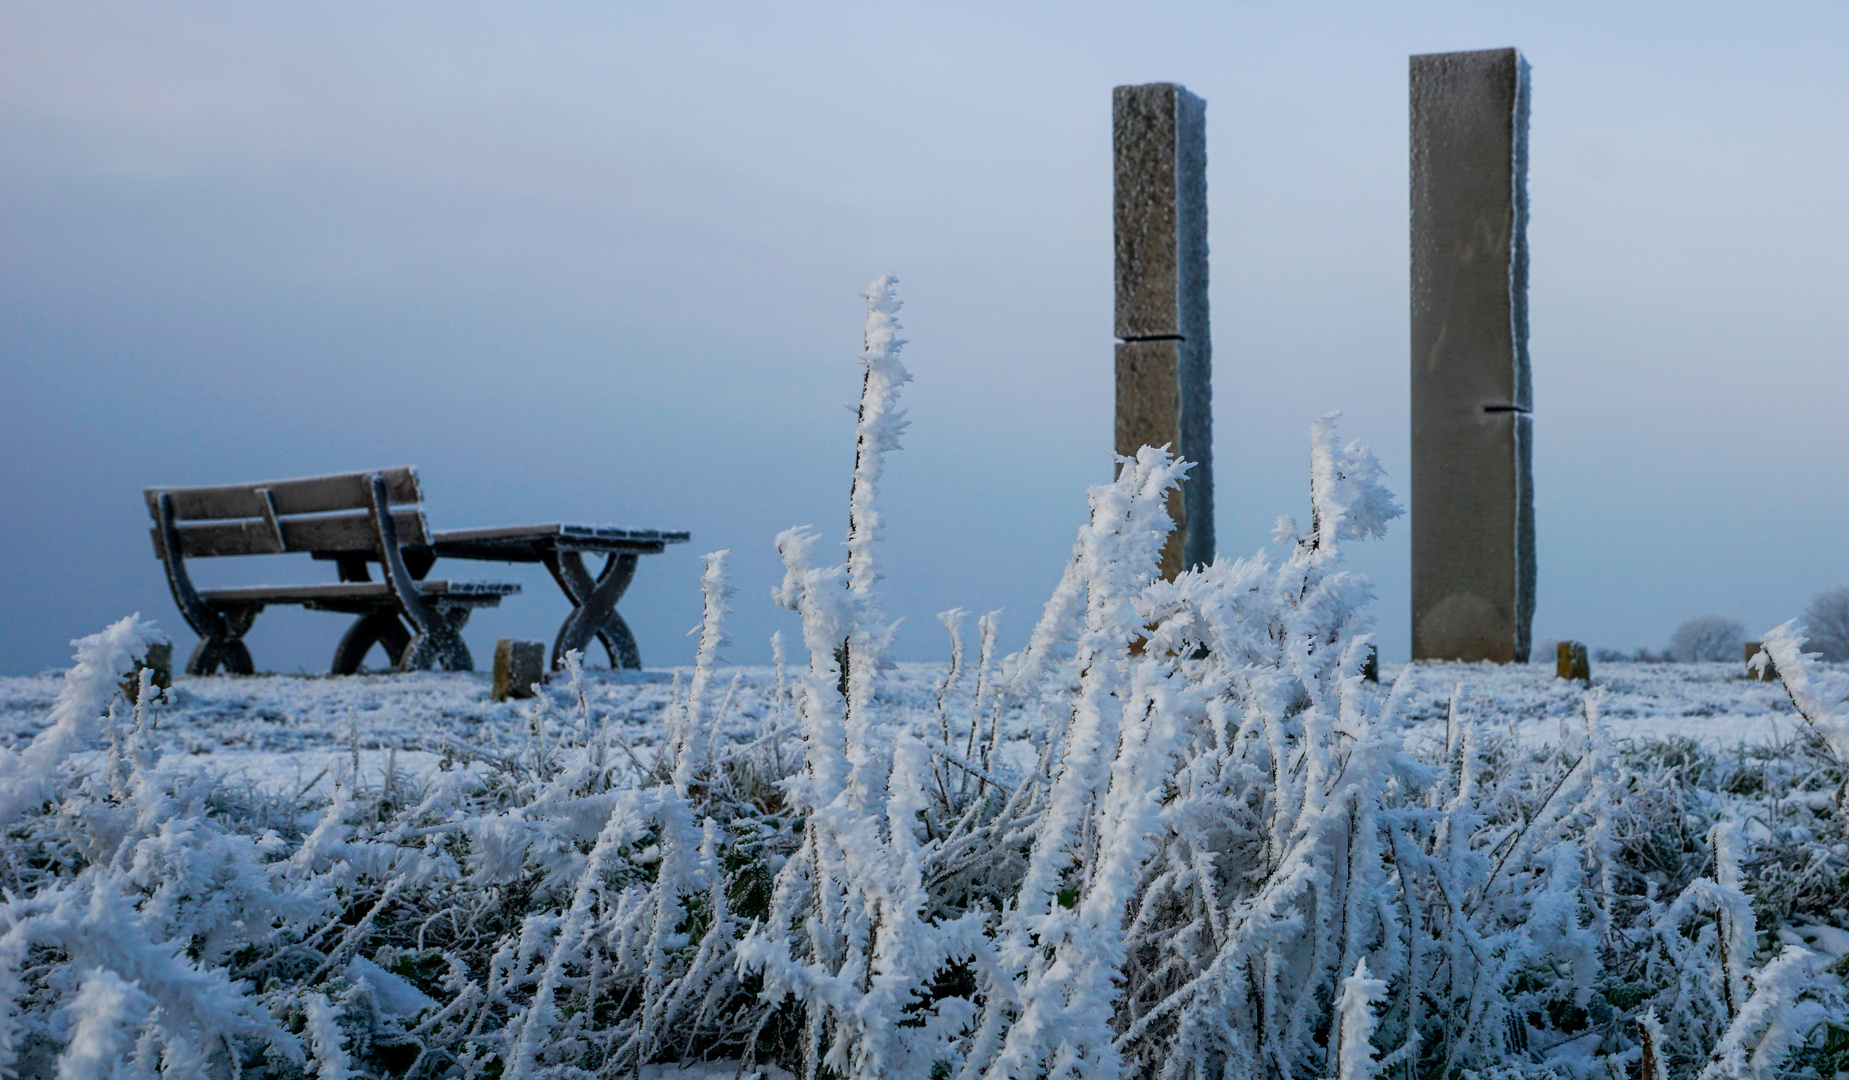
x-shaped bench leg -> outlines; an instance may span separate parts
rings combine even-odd
[[[249,675],[254,673],[254,664],[243,638],[263,608],[261,603],[210,608],[211,620],[194,623],[194,628],[202,636],[185,666],[189,675],[209,675],[222,667],[228,674]]]
[[[157,526],[161,539],[161,553],[172,592],[184,619],[200,638],[187,663],[186,670],[190,676],[210,675],[222,666],[232,675],[254,674],[253,662],[243,638],[264,606],[260,603],[217,605],[208,604],[197,592],[185,567],[184,546],[177,524],[171,492],[160,492],[157,503]]]
[[[460,633],[472,613],[467,605],[428,604],[425,611],[412,616],[416,629],[394,666],[397,671],[429,670],[434,667],[449,671],[473,671],[472,658]]]
[[[552,656],[553,670],[562,669],[566,653],[574,649],[582,651],[594,635],[604,644],[614,668],[640,669],[641,665],[638,648],[630,630],[615,608],[633,579],[638,558],[634,553],[611,553],[601,573],[593,580],[579,551],[556,551],[545,558],[546,565],[574,606],[559,630]]]
[[[451,671],[472,671],[472,661],[460,632],[471,614],[467,604],[447,603],[440,597],[425,597],[400,543],[395,519],[391,514],[389,488],[382,474],[369,475],[374,523],[377,531],[381,561],[386,582],[401,614],[410,625],[410,640],[394,664],[397,671],[427,670],[436,665]],[[420,561],[425,571],[430,564]]]

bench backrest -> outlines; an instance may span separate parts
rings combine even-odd
[[[407,466],[361,472],[238,485],[187,488],[161,487],[145,490],[156,554],[166,558],[160,527],[160,495],[169,495],[185,558],[305,552],[379,552],[378,532],[373,516],[370,477],[376,473],[385,480],[400,545],[418,547],[428,544],[428,531],[421,508],[421,491],[415,469]]]

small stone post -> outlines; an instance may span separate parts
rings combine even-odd
[[[1410,57],[1411,245],[1411,522],[1412,658],[1510,662],[1528,657],[1536,578],[1531,454],[1531,393],[1527,314],[1526,181],[1529,67],[1515,48]]]
[[[1761,670],[1754,667],[1754,657],[1763,651],[1762,642],[1749,642],[1744,644],[1744,657],[1746,665],[1746,678],[1761,681],[1777,681],[1779,677],[1774,663],[1768,654]]]
[[[145,669],[151,670],[151,685],[162,694],[172,687],[172,662],[173,646],[170,641],[157,641],[149,644],[142,658],[137,660],[127,680],[120,684],[125,695],[132,704],[138,702],[140,672]]]
[[[499,639],[496,644],[493,668],[493,700],[504,701],[510,698],[529,698],[534,696],[533,686],[543,681],[545,673],[545,648],[544,643],[511,639]]]
[[[1558,678],[1586,682],[1590,681],[1589,653],[1585,644],[1578,642],[1562,640],[1556,644],[1556,674]]]
[[[1144,446],[1168,446],[1177,456],[1196,464],[1169,503],[1176,526],[1163,552],[1162,571],[1166,578],[1214,558],[1211,405],[1211,354],[1207,292],[1208,274],[1204,101],[1175,83],[1115,87],[1113,105],[1114,171],[1116,391],[1115,450],[1128,457]]]

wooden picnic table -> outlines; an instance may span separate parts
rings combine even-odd
[[[561,669],[566,652],[586,649],[593,636],[602,642],[614,668],[640,669],[641,661],[635,639],[616,607],[632,581],[640,555],[662,553],[667,545],[690,541],[690,533],[551,523],[541,525],[436,531],[430,535],[430,551],[434,557],[515,563],[543,563],[573,606],[557,633],[552,654],[552,669]],[[602,569],[594,577],[585,563],[585,555],[604,555]]]

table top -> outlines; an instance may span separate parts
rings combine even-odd
[[[554,552],[571,551],[618,554],[622,553],[649,554],[662,552],[668,544],[688,542],[692,535],[685,531],[640,530],[615,527],[547,523],[538,525],[436,531],[430,534],[430,548],[438,557],[511,562],[538,562]]]

